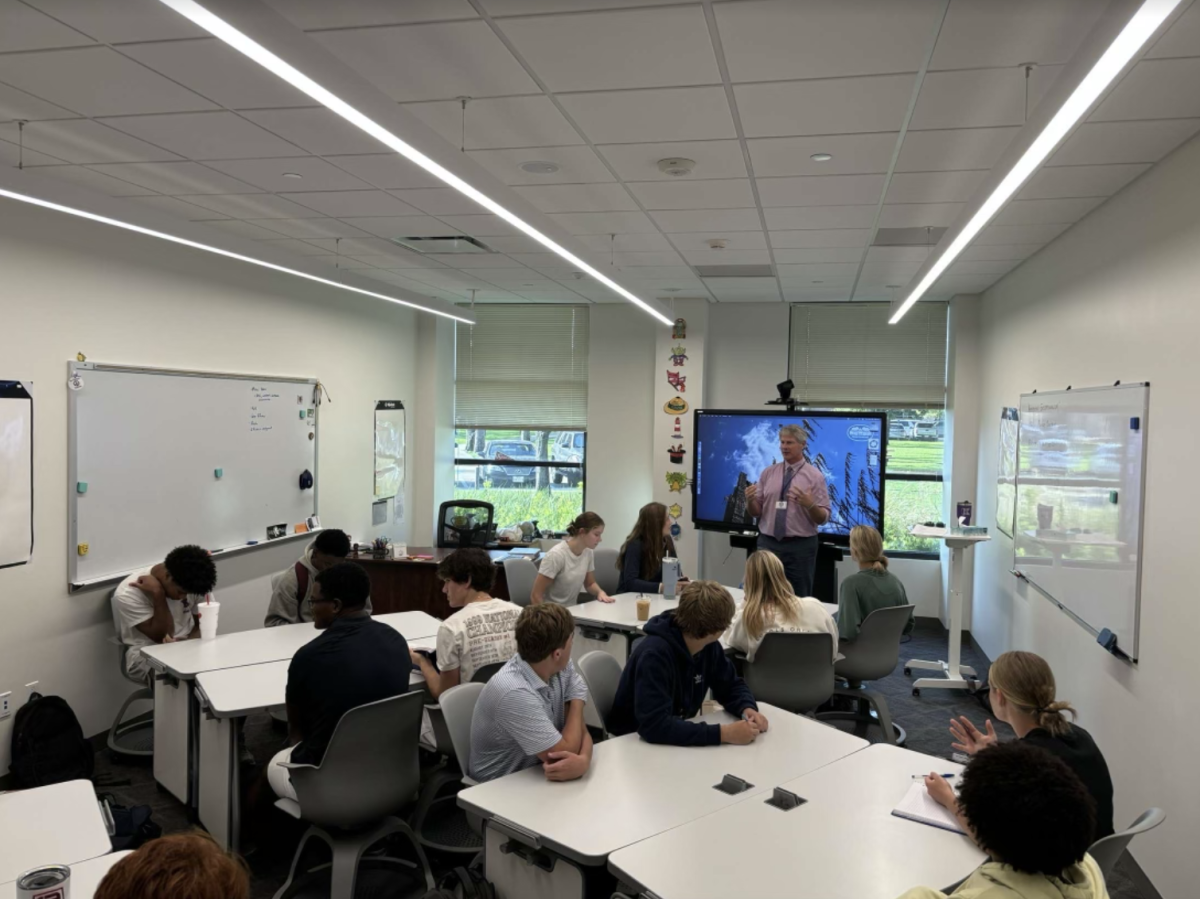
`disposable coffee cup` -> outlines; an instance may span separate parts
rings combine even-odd
[[[197,610],[200,615],[200,629],[201,639],[213,639],[217,634],[220,602],[207,602],[197,604]]]
[[[394,543],[392,545],[392,555],[393,559],[402,559],[406,558],[408,554],[407,545],[404,543]]]
[[[650,615],[651,601],[648,597],[639,596],[636,601],[636,612],[638,621],[648,621]]]

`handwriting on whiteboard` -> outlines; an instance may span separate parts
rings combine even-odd
[[[249,421],[251,433],[267,432],[273,429],[269,414],[272,403],[280,398],[280,394],[268,388],[252,385],[249,412]]]

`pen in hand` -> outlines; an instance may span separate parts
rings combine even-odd
[[[914,782],[919,781],[923,782],[928,775],[912,775],[912,779]],[[957,777],[958,775],[954,773],[944,773],[944,774],[939,775],[948,780]]]

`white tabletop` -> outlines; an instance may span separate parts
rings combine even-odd
[[[666,599],[655,594],[623,593],[613,595],[614,603],[605,603],[595,600],[568,607],[578,624],[589,625],[612,629],[635,631],[640,630],[645,623],[637,618],[636,605],[639,596],[650,596],[650,618],[678,607],[678,600]],[[740,607],[744,600],[744,591],[736,587],[726,587],[734,599],[736,605]],[[821,603],[832,616],[838,613],[838,605],[833,603]]]
[[[814,899],[892,899],[915,885],[945,888],[964,878],[986,858],[967,837],[890,814],[911,786],[913,774],[958,771],[962,767],[946,760],[880,743],[782,785],[808,802],[785,813],[766,804],[762,795],[615,852],[608,862],[612,872],[665,899],[744,895],[750,882],[756,895]],[[730,859],[753,859],[753,868],[723,863]],[[719,857],[713,856],[713,847],[720,847]]]
[[[165,670],[177,678],[191,680],[202,672],[289,660],[298,650],[321,633],[309,622],[220,635],[210,640],[196,639],[143,647],[142,652],[158,670]],[[435,636],[441,621],[423,612],[400,612],[374,616],[375,620],[392,626],[408,639]]]
[[[0,794],[0,884],[15,880],[24,872],[36,867],[54,864],[70,865],[110,853],[111,842],[101,815],[92,783],[84,779],[64,783]]]
[[[487,818],[499,817],[541,837],[543,844],[583,864],[599,864],[616,850],[770,790],[778,784],[865,748],[867,741],[814,721],[764,704],[759,706],[770,722],[769,730],[748,746],[679,747],[649,744],[633,734],[596,744],[589,772],[577,782],[549,783],[538,766],[458,793],[459,804]],[[729,773],[755,784],[753,789],[732,797],[713,788]],[[699,719],[713,724],[735,720],[722,710]]]
[[[290,660],[275,662],[201,672],[196,679],[202,702],[218,718],[240,717],[261,710],[285,704],[287,676]],[[434,649],[435,637],[410,640],[408,645],[413,649]],[[410,688],[424,684],[424,676],[415,668],[410,675]]]
[[[70,865],[70,894],[73,899],[92,899],[101,882],[110,869],[119,861],[132,853],[127,850],[113,853]],[[0,895],[6,899],[15,893],[15,880],[7,883],[0,883]]]

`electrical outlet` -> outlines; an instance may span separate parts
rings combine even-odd
[[[6,718],[11,715],[11,691],[0,694],[0,719]]]

